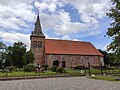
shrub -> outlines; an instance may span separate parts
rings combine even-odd
[[[60,73],[64,73],[65,71],[65,69],[63,68],[57,68],[57,72]]]
[[[48,69],[48,65],[42,65],[42,67],[45,71],[46,70]]]
[[[36,69],[34,65],[30,64],[27,64],[26,67],[25,65],[23,70],[27,72],[31,72],[36,70],[34,69]]]
[[[78,65],[73,69],[77,69],[82,70],[87,69],[83,66]]]
[[[57,66],[53,66],[52,68],[51,66],[51,71],[56,72],[57,72]]]
[[[10,66],[5,68],[10,71],[15,71],[16,69],[16,67],[14,66]]]

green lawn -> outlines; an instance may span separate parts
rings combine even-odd
[[[94,76],[96,77],[91,77],[89,78],[101,80],[114,81],[120,81],[120,80],[118,80],[113,77],[101,76]]]
[[[55,72],[49,71],[51,70],[47,71],[44,71],[44,73],[34,72],[23,72],[22,70],[20,71],[16,71],[8,73],[7,77],[8,76],[9,77],[17,77],[22,76],[20,77],[25,76],[40,76],[38,75],[43,76],[44,76],[47,75],[45,76],[50,75],[54,75],[58,74]],[[84,75],[85,74],[85,70],[76,70],[68,68],[65,68],[65,71],[67,71],[63,74],[74,75]],[[101,74],[101,70],[91,68],[91,76],[92,74],[96,74],[100,75]],[[6,75],[7,74],[5,71],[4,73],[0,72],[0,77],[6,77]],[[107,70],[107,73],[113,73],[113,71],[113,70]],[[111,74],[114,76],[120,76],[120,74]],[[119,73],[119,70],[114,70],[114,73],[115,72]],[[88,68],[86,71],[87,75],[89,71],[88,72]],[[105,70],[104,71],[105,73]]]
[[[112,74],[112,76],[119,77],[120,77],[120,74]]]
[[[55,75],[57,73],[50,71],[44,71],[44,73],[34,72],[26,72],[18,71],[14,71],[16,72],[12,72],[8,73],[8,74],[6,73],[4,73],[0,72],[0,77],[6,77],[6,75],[7,74],[8,78],[9,77],[19,77],[22,76],[20,77],[25,76],[37,76],[41,75],[39,76],[51,75]]]

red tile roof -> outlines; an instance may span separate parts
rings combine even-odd
[[[50,39],[46,39],[45,42],[45,50],[46,54],[71,54],[76,55],[74,54],[81,55],[95,55],[104,56],[89,42],[76,41],[64,40],[60,40]]]

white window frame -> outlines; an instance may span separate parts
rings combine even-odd
[[[84,57],[82,55],[80,58],[80,63],[83,64],[84,62]]]
[[[71,63],[75,63],[75,57],[71,57]]]
[[[53,62],[55,60],[58,60],[56,56],[54,56],[53,58]]]

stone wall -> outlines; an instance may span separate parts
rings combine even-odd
[[[76,67],[78,65],[82,66],[86,66],[87,67],[88,66],[88,62],[90,62],[90,65],[93,66],[100,66],[100,61],[103,65],[104,61],[103,63],[103,57],[97,56],[88,56],[74,55],[46,55],[46,62],[49,67],[52,67],[53,66],[53,62],[54,60],[58,60],[59,62],[59,67],[62,67],[62,63],[63,65],[62,61],[65,61],[65,66],[69,68],[70,67]]]

